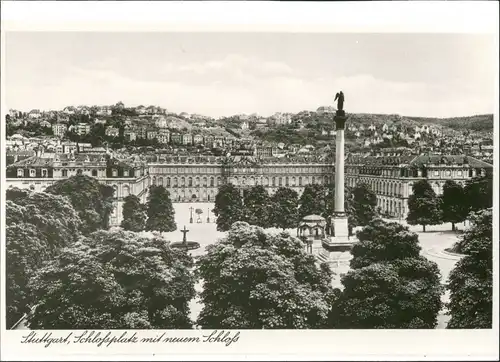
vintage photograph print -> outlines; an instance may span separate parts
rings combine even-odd
[[[2,134],[3,302],[4,334],[15,335],[19,348],[101,348],[126,346],[127,350],[160,343],[209,344],[235,350],[245,334],[278,330],[314,330],[320,333],[339,330],[423,330],[442,334],[447,329],[492,330],[494,321],[494,209],[497,116],[498,38],[495,34],[466,32],[258,31],[138,31],[130,30],[15,30],[2,33]]]

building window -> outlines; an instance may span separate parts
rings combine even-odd
[[[457,176],[462,176],[462,170],[458,170],[457,172]]]
[[[112,171],[112,175],[113,177],[117,177],[118,175],[118,170],[117,169],[113,169]]]
[[[212,176],[210,179],[210,187],[214,187],[214,179]]]
[[[188,186],[191,187],[193,186],[193,182],[191,177],[189,177],[188,180]]]
[[[17,176],[20,177],[24,177],[24,170],[22,169],[17,169]]]
[[[434,176],[439,176],[439,171],[435,170],[437,171],[434,171]]]
[[[447,170],[446,172],[446,176],[451,176],[451,170]]]
[[[124,177],[128,177],[129,175],[129,171],[128,170],[124,170]]]
[[[42,177],[44,178],[48,177],[48,173],[47,169],[42,169]]]
[[[62,175],[63,177],[67,177],[68,175],[68,170],[67,169],[63,169],[62,171]]]
[[[36,170],[34,169],[30,169],[30,177],[36,177]]]
[[[92,170],[92,175],[93,177],[97,177],[98,173],[98,171],[96,170]]]
[[[171,183],[169,176],[166,180],[166,186],[169,187],[170,187],[170,181]]]

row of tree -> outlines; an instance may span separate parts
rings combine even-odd
[[[452,180],[447,180],[444,185],[442,195],[437,196],[435,192],[427,180],[422,180],[414,184],[413,189],[413,193],[408,200],[408,204],[409,212],[407,216],[407,222],[411,225],[422,225],[424,232],[427,225],[436,225],[444,222],[448,222],[452,223],[452,229],[455,230],[455,224],[463,222],[467,219],[469,214],[488,208],[492,207],[493,203],[493,182],[491,174],[486,176],[478,177],[468,180],[464,187]]]
[[[242,192],[232,184],[227,184],[220,187],[215,199],[214,213],[217,217],[217,228],[220,232],[229,230],[234,222],[241,221],[264,228],[273,227],[285,229],[296,228],[300,220],[305,216],[315,214],[325,217],[329,228],[335,205],[335,188],[334,184],[326,185],[306,185],[300,197],[296,191],[289,188],[280,187],[273,195],[269,195],[265,187],[258,185],[247,189]],[[365,225],[376,216],[376,207],[377,203],[376,196],[369,185],[362,183],[353,188],[346,188],[345,209],[349,216],[349,226],[353,227]]]
[[[177,227],[175,220],[175,211],[172,204],[169,191],[162,186],[151,185],[149,189],[148,199],[146,204],[141,204],[140,199],[134,195],[130,195],[124,198],[122,213],[123,216],[121,226],[125,230],[139,232],[144,230],[149,231],[166,232],[175,231]]]

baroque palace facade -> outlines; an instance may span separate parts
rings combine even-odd
[[[244,156],[213,157],[207,156],[150,156],[144,161],[135,156],[123,157],[100,154],[85,153],[73,154],[43,154],[38,151],[37,155],[9,165],[6,173],[7,185],[41,191],[54,182],[80,173],[89,175],[115,188],[116,206],[111,218],[111,225],[119,225],[121,221],[123,198],[131,194],[137,195],[142,202],[146,202],[149,185],[162,185],[170,192],[173,202],[214,202],[218,187],[226,183],[231,183],[241,189],[257,185],[263,185],[271,195],[280,187],[289,187],[301,194],[305,186],[311,184],[328,184],[334,181],[334,165],[325,158],[296,157],[292,158],[259,158]],[[352,187],[360,183],[367,183],[377,195],[378,206],[384,215],[399,218],[405,218],[408,212],[408,198],[412,192],[412,185],[422,179],[427,179],[437,194],[441,194],[445,180],[452,180],[463,184],[469,179],[492,171],[492,165],[474,158],[465,156],[413,155],[392,153],[383,155],[371,156],[348,155],[346,159],[346,185]]]
[[[6,175],[6,183],[8,187],[28,188],[36,192],[42,192],[49,186],[57,181],[81,174],[96,178],[102,183],[112,186],[115,191],[115,206],[110,217],[110,225],[120,225],[122,218],[122,211],[123,199],[127,196],[132,194],[138,196],[141,202],[146,202],[147,194],[150,183],[147,165],[135,157],[119,159],[103,153],[94,154],[90,153],[73,153],[69,154],[45,153],[38,151],[36,155],[19,161],[7,166]]]
[[[318,159],[314,160],[303,158],[277,159],[259,159],[247,156],[211,157],[165,157],[159,156],[148,162],[152,185],[163,185],[169,191],[174,202],[187,202],[191,201],[204,202],[214,202],[218,187],[226,183],[230,183],[242,189],[258,185],[264,186],[271,195],[280,187],[288,187],[295,190],[300,194],[307,184],[326,184],[333,182],[334,166]]]

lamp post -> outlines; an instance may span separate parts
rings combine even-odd
[[[210,223],[210,208],[208,208],[207,211],[207,223]]]
[[[194,208],[192,206],[189,208],[190,212],[190,221],[188,222],[193,223],[193,212]]]

